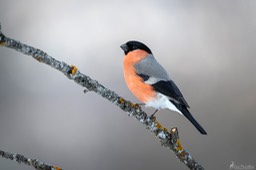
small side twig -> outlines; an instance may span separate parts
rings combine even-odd
[[[10,153],[0,150],[0,156],[2,156],[2,157],[7,159],[14,160],[19,163],[23,163],[27,165],[31,166],[38,170],[60,170],[62,169],[56,166],[48,165],[35,159],[31,159],[24,156],[20,154],[14,154]]]

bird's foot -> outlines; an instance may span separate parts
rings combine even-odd
[[[155,115],[158,111],[158,110],[157,108],[153,114],[151,114],[150,118],[155,119]]]

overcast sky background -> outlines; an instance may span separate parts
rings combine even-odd
[[[124,82],[122,69],[123,59],[123,53],[119,46],[129,40],[134,39],[142,41],[150,47],[158,61],[163,65],[180,88],[191,108],[190,110],[207,132],[207,136],[202,135],[184,118],[176,113],[166,110],[160,111],[157,115],[158,120],[169,129],[177,125],[184,146],[205,169],[229,169],[232,160],[237,165],[252,165],[256,168],[255,147],[256,139],[255,133],[256,123],[255,105],[256,101],[256,31],[256,1],[249,0],[205,1],[178,0],[106,1],[85,1],[79,0],[69,1],[57,0],[53,1],[37,0],[0,0],[0,21],[2,25],[2,30],[5,35],[43,50],[60,61],[76,65],[80,71],[98,81],[127,99],[138,102],[128,90]],[[120,169],[124,170],[159,169],[187,169],[178,160],[172,152],[161,146],[157,138],[148,131],[137,121],[106,100],[92,92],[85,95],[82,88],[55,70],[38,62],[30,57],[6,48],[0,48],[0,149],[13,153],[21,153],[28,157],[37,159],[53,165],[57,165],[66,170],[107,170]],[[25,170],[33,168],[0,158],[0,169],[9,170]],[[144,109],[151,114],[154,109]]]

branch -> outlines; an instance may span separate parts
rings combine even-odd
[[[32,166],[36,169],[39,170],[61,170],[61,168],[54,166],[48,165],[35,159],[26,158],[26,157],[20,154],[13,154],[0,150],[0,156],[2,156],[4,158],[17,161],[19,163],[23,163],[27,165]]]
[[[63,73],[66,77],[74,81],[78,84],[86,88],[85,92],[88,91],[92,91],[96,93],[106,99],[120,108],[124,111],[128,113],[128,115],[134,117],[142,124],[154,134],[157,136],[160,141],[161,145],[172,150],[180,161],[184,163],[188,168],[193,169],[203,169],[203,167],[197,163],[195,159],[186,151],[180,143],[180,141],[177,128],[172,128],[170,132],[165,128],[157,121],[155,117],[150,117],[142,110],[140,106],[129,101],[124,99],[113,91],[105,87],[97,81],[92,79],[88,76],[83,74],[74,66],[70,66],[64,62],[59,61],[50,56],[46,53],[39,49],[27,45],[7,37],[2,34],[1,29],[1,23],[0,26],[0,45],[17,51],[27,55],[31,56],[35,59],[40,62],[48,65]]]

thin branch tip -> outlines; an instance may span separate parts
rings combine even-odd
[[[178,136],[178,131],[177,127],[173,127],[172,129],[171,127],[170,133],[174,135]]]

